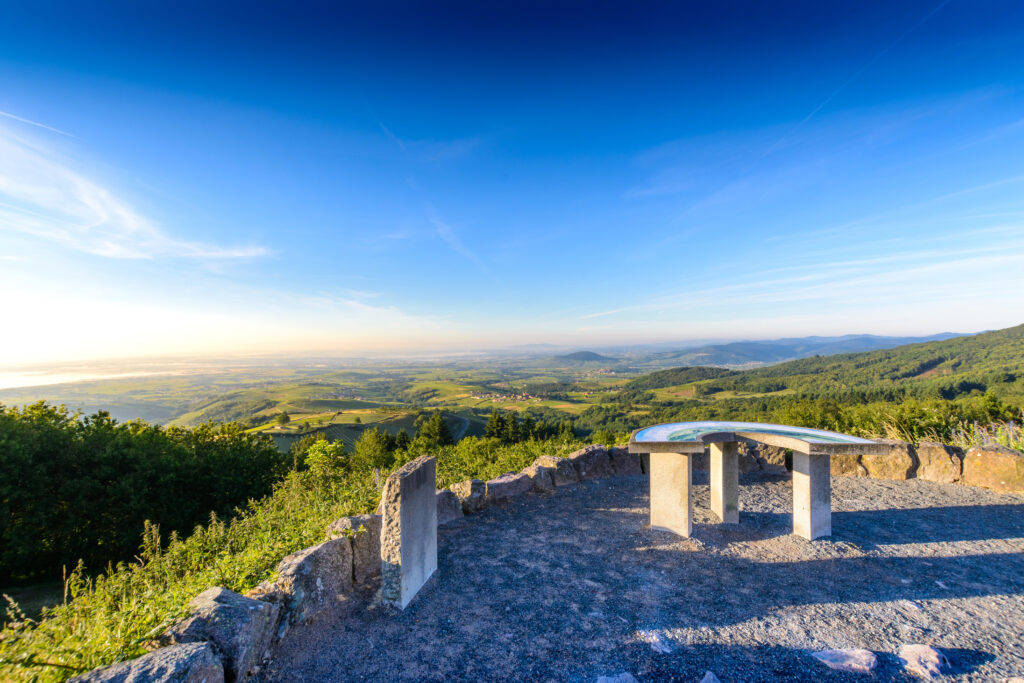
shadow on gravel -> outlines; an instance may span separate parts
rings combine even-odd
[[[694,615],[706,626],[722,626],[769,614],[780,608],[803,605],[886,602],[903,600],[918,601],[938,599],[955,599],[1024,593],[1024,574],[1016,573],[1024,564],[1024,552],[946,557],[851,557],[785,562],[760,562],[733,556],[693,557],[692,568],[673,590],[671,574],[663,574],[656,579],[661,585],[651,587],[663,594],[665,613],[680,613]],[[670,565],[679,553],[668,550],[652,550],[648,558],[655,567]]]
[[[645,683],[666,681],[700,681],[706,671],[711,671],[724,683],[735,681],[750,683],[777,681],[861,682],[873,680],[896,681],[921,681],[917,677],[905,672],[901,661],[895,653],[876,652],[877,663],[873,676],[836,671],[811,656],[810,651],[774,646],[747,647],[715,644],[682,646],[668,656],[652,662],[648,668],[639,672],[639,676]],[[947,674],[969,674],[982,665],[995,659],[995,655],[975,650],[942,648],[952,665]],[[634,655],[634,661],[641,658]]]
[[[873,548],[882,545],[1011,539],[1024,537],[1024,505],[997,505],[958,506],[833,512],[832,521],[834,535],[864,548]]]

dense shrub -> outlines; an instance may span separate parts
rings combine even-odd
[[[266,496],[287,470],[291,458],[281,455],[268,438],[246,433],[237,425],[205,425],[192,429],[164,428],[137,421],[118,423],[102,412],[82,419],[66,410],[40,402],[20,409],[0,407],[0,581],[37,576],[61,576],[62,565],[72,567],[81,559],[93,570],[133,556],[138,549],[140,533],[146,520],[157,522],[166,531],[187,532],[214,512],[226,516],[249,499]]]

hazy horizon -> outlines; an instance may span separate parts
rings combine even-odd
[[[280,7],[127,3],[103,11],[78,2],[11,5],[0,31],[0,285],[7,294],[0,368],[115,359],[334,353],[346,356],[457,353],[543,343],[570,348],[860,334],[910,337],[1017,326],[1024,300],[1024,4],[933,0],[889,5],[816,3],[486,4],[462,2],[384,6],[309,2]]]

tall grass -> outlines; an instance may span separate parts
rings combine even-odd
[[[291,473],[267,498],[252,502],[228,523],[214,517],[183,540],[174,536],[162,543],[157,527],[147,524],[143,531],[141,549],[136,561],[111,567],[92,578],[80,564],[65,582],[66,603],[45,610],[39,620],[27,619],[12,602],[8,609],[10,622],[0,633],[0,681],[62,681],[81,672],[143,654],[151,640],[186,613],[190,599],[212,585],[243,592],[270,577],[277,562],[286,555],[324,540],[325,527],[337,517],[373,511],[379,499],[379,483],[388,473],[362,469],[346,472],[328,485],[313,482],[305,473]],[[574,442],[526,442],[507,446],[492,439],[468,438],[432,453],[438,457],[438,486],[444,486],[466,478],[492,478],[507,471],[517,471],[541,454],[564,454],[581,445]],[[405,454],[401,462],[419,454]]]
[[[951,444],[965,449],[976,447],[998,445],[1024,452],[1024,429],[1019,422],[1012,421],[1000,422],[983,425],[976,422],[961,426],[954,430],[950,440]]]

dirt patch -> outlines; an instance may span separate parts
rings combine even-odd
[[[741,477],[739,525],[712,525],[705,473],[697,473],[695,537],[689,540],[647,528],[647,485],[644,477],[587,482],[544,496],[533,496],[470,517],[439,530],[439,570],[404,613],[369,608],[349,617],[295,628],[276,660],[261,674],[264,681],[333,680],[445,680],[588,681],[626,670],[642,681],[697,681],[710,669],[724,682],[807,678],[825,681],[864,681],[869,677],[834,672],[808,655],[813,650],[854,647],[878,652],[877,679],[890,680],[903,677],[895,653],[904,643],[926,643],[944,650],[956,668],[948,680],[989,681],[1024,675],[1024,497],[914,480],[897,482],[855,478],[833,478],[833,537],[811,542],[790,535],[792,488],[787,478],[756,474]]]

